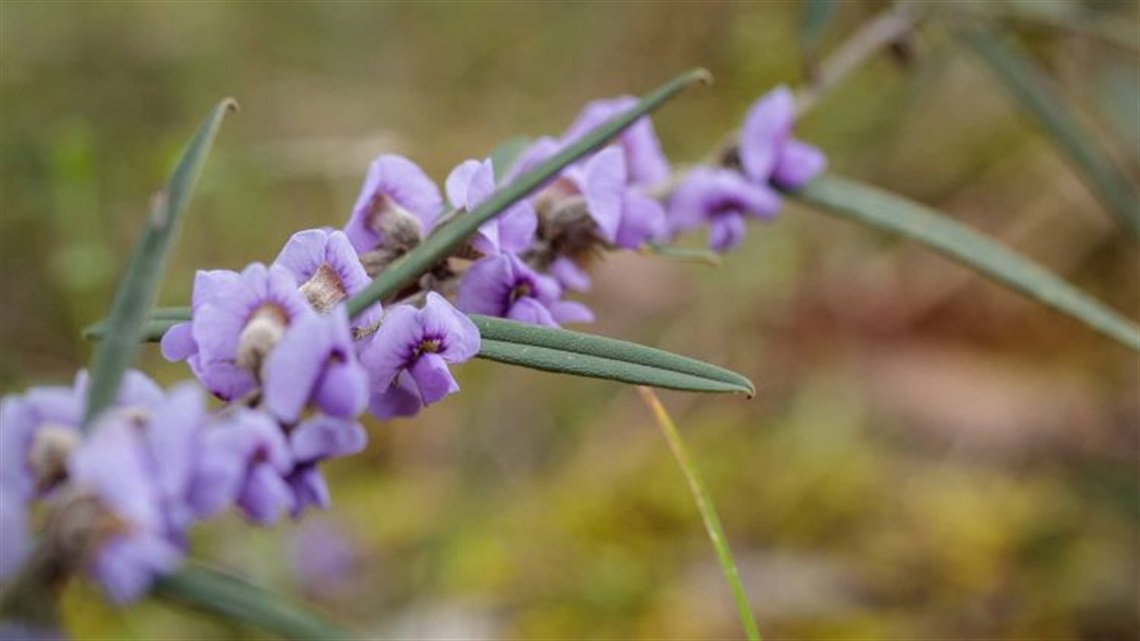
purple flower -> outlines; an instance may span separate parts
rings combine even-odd
[[[580,292],[588,291],[591,286],[591,279],[588,273],[571,258],[564,256],[560,256],[551,262],[547,270],[550,275],[555,278],[563,288]]]
[[[256,389],[266,357],[295,320],[314,313],[306,298],[297,287],[296,279],[290,270],[280,264],[268,268],[255,262],[238,275],[214,272],[199,272],[195,282],[195,294],[189,333],[179,325],[171,329],[163,339],[163,353],[169,360],[187,359],[193,372],[212,394],[227,401],[242,397]],[[199,285],[204,289],[202,295],[198,296]]]
[[[629,173],[630,185],[651,186],[666,180],[670,172],[670,167],[662,151],[651,120],[646,116],[638,120],[618,136],[617,141],[623,154]],[[570,144],[610,119],[633,108],[637,103],[637,99],[631,96],[622,96],[617,98],[592,101],[586,105],[562,137],[563,146]]]
[[[368,397],[368,375],[358,361],[346,311],[343,307],[337,307],[328,314],[302,316],[293,323],[266,358],[262,370],[263,398],[267,409],[285,423],[296,423],[302,411],[310,403],[328,415],[352,419],[365,410]]]
[[[340,302],[364,289],[371,281],[348,238],[343,232],[320,229],[312,229],[294,233],[273,263],[287,269],[295,276],[301,292],[317,312],[326,313]]]
[[[442,210],[442,200],[438,188],[418,166],[403,157],[392,155],[382,155],[372,161],[350,218],[344,230],[357,252],[364,253],[390,243],[413,245],[429,231]]]
[[[252,521],[264,525],[276,522],[282,513],[293,511],[296,505],[296,496],[285,478],[293,471],[294,461],[289,444],[278,423],[266,413],[240,408],[213,425],[206,431],[205,442],[217,478],[229,481],[203,489],[193,499],[196,504],[214,503],[225,499],[233,500]]]
[[[492,255],[502,252],[519,253],[530,247],[534,240],[537,224],[537,217],[529,201],[522,200],[480,226],[471,243],[475,249],[486,255]],[[468,159],[455,168],[448,176],[445,185],[447,195],[453,206],[471,212],[490,197],[496,190],[493,165],[490,160],[478,161]]]
[[[337,592],[349,586],[353,577],[359,573],[360,565],[365,559],[359,552],[354,541],[339,529],[324,521],[308,520],[300,526],[290,541],[290,555],[292,570],[299,587],[312,597],[328,597],[330,591]]]
[[[479,260],[470,266],[460,282],[457,301],[458,308],[464,312],[509,318],[518,321],[555,327],[564,322],[589,322],[593,320],[593,314],[581,303],[561,300],[562,288],[554,278],[536,273],[516,256],[505,254]]]
[[[825,169],[826,159],[822,152],[813,146],[793,139],[791,133],[795,118],[795,100],[791,91],[783,85],[774,89],[757,100],[746,115],[739,147],[739,153],[744,172],[751,180],[766,184],[771,181],[782,187],[794,189],[801,187]]]
[[[780,199],[774,191],[765,185],[751,183],[735,171],[725,169],[697,168],[687,174],[672,195],[669,202],[670,223],[674,231],[683,231],[707,222],[709,226],[709,247],[715,251],[722,252],[728,251],[739,245],[744,233],[744,216],[749,215],[760,218],[769,218],[774,216],[780,205]]]
[[[400,305],[390,310],[362,354],[362,360],[371,377],[372,393],[370,409],[380,419],[414,415],[421,407],[438,401],[460,388],[448,370],[448,364],[456,364],[468,360],[478,352],[480,342],[478,330],[470,320],[454,308],[440,295],[429,291],[424,307],[420,309],[407,305]],[[510,253],[482,260],[491,261],[514,258]]]
[[[91,434],[72,454],[68,466],[71,481],[79,491],[94,498],[100,510],[94,518],[105,523],[85,523],[88,534],[96,538],[85,546],[91,551],[87,569],[109,598],[116,603],[126,603],[140,596],[157,576],[170,572],[180,563],[184,551],[171,540],[162,487],[156,480],[151,455],[137,425],[137,418],[124,411],[105,412],[96,422]],[[65,503],[61,512],[68,519],[67,513],[80,514],[84,511],[71,511]],[[172,456],[183,456],[178,452],[163,452]]]

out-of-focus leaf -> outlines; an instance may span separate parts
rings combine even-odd
[[[1066,101],[1043,71],[1036,66],[1028,54],[1011,39],[1003,38],[984,28],[976,28],[963,32],[963,37],[974,48],[1026,111],[1039,121],[1044,130],[1063,151],[1081,173],[1089,187],[1106,208],[1116,214],[1133,233],[1140,237],[1140,199],[1136,186],[1105,152],[1096,145],[1094,137],[1084,128],[1068,107]]]
[[[746,593],[713,500],[672,419],[655,393],[649,388],[639,386],[639,391],[645,403],[652,413],[687,482],[721,566],[722,573],[729,585],[741,623],[747,638],[751,641],[761,641],[761,636]]]
[[[125,274],[112,302],[103,341],[96,350],[91,369],[91,383],[88,391],[84,424],[88,423],[101,411],[112,403],[118,391],[123,374],[133,361],[144,333],[148,311],[152,305],[167,256],[197,178],[225,114],[238,106],[233,99],[225,99],[217,105],[190,140],[167,184],[154,196],[147,224],[130,257]]]
[[[604,379],[662,388],[702,392],[732,392],[755,396],[755,387],[746,377],[723,368],[662,350],[625,341],[561,329],[544,327],[491,317],[472,315],[472,319],[479,329],[482,338],[479,358],[557,373]]]
[[[670,246],[653,243],[648,243],[641,248],[641,253],[660,256],[684,262],[697,263],[715,267],[719,267],[722,263],[721,255],[708,249]]]
[[[260,587],[230,575],[198,565],[187,565],[176,572],[161,578],[156,582],[153,592],[156,596],[231,620],[249,624],[289,639],[324,641],[355,638],[321,617],[307,611]]]
[[[873,187],[833,175],[825,175],[816,179],[794,195],[797,200],[847,218],[915,240],[990,278],[1075,319],[1135,351],[1140,351],[1140,327],[1037,264],[987,237],[930,208]]]
[[[813,66],[824,31],[834,18],[839,3],[835,0],[803,0],[801,4],[802,8],[802,17],[800,29],[800,46],[809,67]]]
[[[492,162],[494,173],[497,178],[504,176],[509,169],[531,142],[529,138],[524,136],[516,136],[510,138],[503,142],[490,153],[489,157]]]
[[[641,99],[637,105],[600,125],[576,142],[498,190],[472,212],[454,218],[430,235],[423,243],[388,266],[364,289],[347,302],[347,310],[350,316],[355,316],[376,302],[396,292],[402,287],[413,281],[459,246],[483,224],[529,194],[568,165],[603,146],[612,138],[644,116],[652,112],[683,90],[695,84],[710,82],[710,75],[705,69],[694,69],[680,75]]]
[[[146,318],[139,340],[143,342],[155,342],[160,341],[163,335],[173,326],[186,321],[175,318],[162,318],[151,315]],[[103,340],[107,334],[107,321],[100,321],[83,329],[83,337],[88,340],[99,341]],[[189,320],[189,314],[185,320]]]

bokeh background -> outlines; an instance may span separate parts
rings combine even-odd
[[[1140,635],[1140,369],[1136,355],[919,247],[792,204],[774,224],[752,227],[744,246],[716,269],[647,256],[615,255],[599,265],[589,302],[600,318],[591,331],[644,342],[734,368],[757,381],[757,399],[663,393],[711,488],[762,627],[771,639],[1131,639]],[[678,164],[699,159],[735,125],[754,98],[776,84],[805,82],[797,36],[800,2],[431,3],[5,2],[0,6],[0,390],[7,394],[36,383],[68,381],[91,353],[79,330],[102,315],[149,201],[191,130],[216,99],[232,94],[243,109],[224,124],[160,294],[166,305],[186,302],[194,269],[269,261],[295,229],[344,223],[368,160],[381,152],[406,153],[440,181],[451,167],[515,134],[559,133],[590,98],[642,91],[693,65],[709,67],[717,83],[679,98],[654,118],[664,146]],[[475,362],[458,371],[463,392],[412,420],[371,424],[367,453],[329,465],[335,507],[266,532],[229,516],[195,530],[194,554],[294,597],[373,638],[737,638],[731,600],[685,483],[634,389]],[[905,60],[881,54],[824,99],[799,126],[800,136],[827,149],[834,169],[932,204],[1020,249],[1131,317],[1140,317],[1140,252],[954,32],[955,24],[939,17],[921,27]],[[1001,22],[1020,36],[1117,161],[1135,176],[1140,165],[1140,33],[1135,2],[1022,2],[1084,16],[1079,28],[1057,28],[1039,20]],[[105,606],[91,587],[76,582],[65,595],[68,625],[78,639],[258,638],[262,634],[152,601],[121,611]],[[821,41],[825,55],[885,5],[844,1]],[[141,365],[168,384],[188,375],[147,347]]]

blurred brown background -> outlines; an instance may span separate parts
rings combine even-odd
[[[644,342],[734,368],[757,381],[758,399],[663,394],[711,487],[762,627],[769,638],[950,639],[1126,639],[1140,636],[1140,364],[1134,354],[923,249],[791,204],[777,223],[753,227],[743,247],[716,269],[636,255],[614,256],[598,269],[589,302],[601,320],[590,331]],[[462,159],[481,156],[511,135],[560,132],[590,98],[645,91],[688,66],[707,66],[717,81],[668,105],[654,120],[667,151],[677,164],[697,160],[739,121],[751,100],[775,84],[803,82],[796,40],[800,3],[461,3],[8,2],[0,4],[0,162],[0,390],[11,394],[31,384],[68,381],[91,353],[78,331],[102,315],[148,201],[190,132],[214,101],[232,94],[243,110],[227,121],[196,196],[160,297],[167,305],[186,302],[195,267],[238,268],[253,260],[270,261],[293,230],[344,222],[368,160],[383,151],[407,154],[439,181]],[[633,389],[475,362],[458,371],[463,393],[411,420],[371,425],[368,453],[329,466],[335,508],[266,532],[229,517],[197,529],[193,553],[292,595],[373,638],[734,638],[740,635],[728,593],[679,470]],[[880,55],[819,104],[799,126],[800,136],[827,149],[834,169],[934,205],[1020,249],[1131,317],[1140,317],[1140,252],[942,19],[923,26],[909,67]],[[1140,167],[1140,56],[1082,30],[1047,28],[1034,21],[1011,23],[1122,166]],[[261,635],[154,602],[116,612],[78,583],[66,595],[69,626],[79,639],[255,638]],[[1097,12],[1095,23],[1140,44],[1135,2],[1029,3]],[[884,5],[844,2],[822,43],[828,52]],[[189,375],[148,347],[141,365],[166,383]]]

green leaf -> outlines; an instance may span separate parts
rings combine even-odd
[[[388,266],[365,289],[347,301],[347,311],[353,318],[374,303],[395,293],[455,250],[485,222],[528,195],[561,170],[584,156],[602,147],[612,138],[644,116],[650,113],[683,90],[697,83],[709,83],[710,74],[702,69],[694,69],[678,76],[645,97],[634,107],[597,127],[579,140],[516,179],[511,184],[501,188],[472,212],[458,216],[431,234],[423,243]]]
[[[514,136],[504,141],[490,153],[489,157],[492,162],[494,173],[497,179],[501,179],[531,142],[530,138],[523,136]]]
[[[683,262],[702,264],[713,267],[718,267],[722,265],[721,255],[708,249],[672,246],[653,243],[647,243],[640,249],[640,253],[660,256]]]
[[[832,213],[915,240],[1029,297],[1072,317],[1108,337],[1136,351],[1140,351],[1140,327],[1037,264],[987,237],[932,209],[870,186],[833,175],[825,175],[814,180],[793,196],[804,203],[822,208]]]
[[[838,4],[836,0],[803,0],[801,4],[802,8],[802,18],[799,35],[801,49],[810,65],[814,60],[825,29],[833,20]]]
[[[355,638],[317,615],[305,611],[262,588],[230,575],[202,566],[188,564],[176,572],[159,579],[153,589],[153,595],[231,620],[250,624],[290,639],[321,641]]]
[[[663,435],[688,483],[690,491],[706,528],[706,532],[715,550],[724,576],[732,594],[739,618],[747,639],[751,641],[761,641],[761,636],[736,564],[710,492],[707,488],[672,419],[655,393],[649,388],[639,386],[639,391],[645,403],[653,414]]]
[[[125,274],[113,299],[103,341],[96,350],[91,368],[91,383],[88,391],[84,424],[88,424],[101,411],[111,404],[116,396],[124,373],[133,361],[144,333],[148,311],[153,303],[169,250],[196,180],[225,114],[238,106],[231,98],[218,104],[190,140],[166,186],[154,196],[147,224],[130,257]]]
[[[1074,114],[1068,109],[1066,101],[1043,71],[1036,66],[1028,54],[1013,40],[999,37],[987,29],[977,28],[963,32],[963,37],[978,53],[1026,111],[1033,115],[1047,133],[1081,173],[1088,186],[1105,207],[1116,214],[1127,227],[1140,237],[1140,200],[1136,186],[1111,158],[1096,145],[1094,136],[1084,128]]]
[[[189,314],[186,319],[168,318],[163,318],[152,315],[145,319],[139,340],[143,342],[158,342],[167,331],[173,326],[189,320]],[[88,340],[101,341],[107,336],[107,320],[102,320],[83,329],[83,337]]]
[[[478,357],[499,362],[557,373],[604,379],[670,389],[703,392],[732,392],[755,396],[755,387],[746,377],[726,369],[661,350],[625,341],[561,329],[551,328],[473,314],[471,318],[479,329],[483,341]]]

